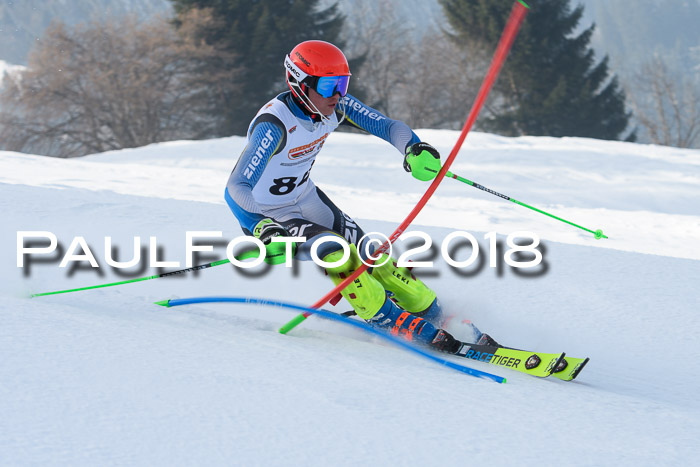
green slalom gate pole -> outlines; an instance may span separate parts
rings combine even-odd
[[[569,221],[539,209],[497,192],[477,183],[447,171],[445,176],[467,184],[471,186],[522,206],[545,215],[573,226],[591,233],[595,235],[595,239],[610,238],[603,234],[602,229],[592,230]]]
[[[92,286],[41,293],[31,294],[29,298],[75,292],[94,289],[114,286],[160,278],[177,275],[198,270],[206,269],[212,267],[225,264],[230,263],[230,259],[224,259],[210,263],[170,272],[150,276],[127,280]],[[239,261],[252,258],[257,258],[259,255],[259,251],[256,249],[247,251],[235,257]]]

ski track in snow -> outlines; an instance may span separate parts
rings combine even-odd
[[[16,231],[45,230],[54,232],[65,249],[74,236],[83,235],[100,264],[105,267],[103,238],[111,234],[123,261],[131,257],[133,237],[157,236],[163,260],[184,262],[185,231],[221,230],[226,241],[242,234],[222,198],[224,184],[244,143],[237,137],[198,142],[173,142],[67,160],[0,152],[0,202],[2,213],[0,357],[0,465],[329,465],[385,464],[422,465],[469,463],[495,465],[686,465],[699,455],[700,405],[695,394],[700,378],[692,369],[700,357],[697,279],[700,275],[700,210],[700,151],[572,138],[507,138],[473,132],[450,170],[488,187],[592,229],[601,228],[611,239],[595,241],[592,236],[452,180],[446,180],[411,228],[429,233],[437,246],[453,230],[468,230],[478,238],[484,265],[457,272],[436,256],[434,269],[417,271],[437,292],[446,310],[457,315],[450,328],[459,338],[460,318],[467,319],[510,346],[592,357],[577,381],[541,380],[489,365],[458,359],[462,363],[509,378],[505,386],[455,373],[338,323],[312,318],[285,337],[275,331],[294,314],[270,307],[205,304],[166,309],[152,303],[167,298],[218,295],[276,298],[309,306],[332,287],[314,264],[298,264],[295,274],[283,267],[247,273],[227,265],[176,277],[29,300],[27,294],[122,280],[111,269],[60,269],[57,262],[30,265],[28,278],[16,266]],[[428,187],[402,172],[400,155],[379,139],[351,134],[333,134],[318,159],[313,178],[324,191],[367,230],[390,234]],[[500,239],[517,230],[530,230],[542,238],[545,262],[534,277],[522,277],[506,266],[489,268],[486,232],[497,231]],[[417,133],[447,157],[457,133],[424,129]],[[197,264],[224,257],[222,245]],[[138,276],[157,273],[145,268]],[[344,300],[334,310],[349,308]]]

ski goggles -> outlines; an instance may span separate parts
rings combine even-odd
[[[347,94],[350,76],[332,76],[318,77],[310,75],[301,70],[291,59],[289,56],[286,56],[284,63],[287,70],[298,83],[304,82],[315,85],[310,86],[320,95],[325,98],[329,98],[338,93],[343,97]]]
[[[315,87],[316,92],[324,98],[328,98],[333,96],[339,92],[341,97],[344,97],[347,93],[349,85],[350,76],[333,76],[331,77],[318,77]]]

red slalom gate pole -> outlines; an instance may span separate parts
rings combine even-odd
[[[453,148],[448,158],[426,192],[406,218],[398,227],[385,243],[381,245],[375,253],[378,255],[385,252],[405,231],[410,224],[424,207],[444,178],[475,121],[500,71],[520,27],[529,8],[522,0],[517,0],[512,9],[486,76],[458,139]],[[368,268],[375,261],[369,260],[368,264],[364,264],[310,307],[314,309],[318,309],[334,297]],[[280,333],[285,334],[302,322],[313,313],[307,311],[291,320],[279,329]]]

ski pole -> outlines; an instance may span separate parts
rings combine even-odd
[[[376,254],[385,252],[393,242],[397,240],[427,203],[437,189],[447,171],[457,155],[466,137],[477,118],[480,111],[497,77],[529,8],[522,0],[516,0],[514,4],[486,75],[459,136],[449,156],[440,171],[422,197],[409,214],[393,233],[386,242],[377,249]],[[370,266],[366,263],[358,267],[354,272],[315,303],[309,308],[316,309],[321,307],[353,281]],[[310,316],[312,312],[306,311],[294,318],[280,328],[279,332],[283,334],[287,333]]]
[[[51,295],[74,292],[87,290],[114,286],[154,279],[176,275],[198,270],[206,269],[212,267],[225,264],[230,262],[229,258],[213,262],[175,271],[150,276],[127,280],[92,286],[41,293],[31,294],[29,298]],[[242,253],[234,258],[240,261],[247,259],[258,257],[259,253],[258,249],[254,249]]]
[[[602,229],[593,230],[586,228],[564,219],[534,207],[503,194],[497,192],[477,183],[447,171],[445,176],[457,180],[484,191],[527,208],[543,214],[578,228],[594,234],[595,239],[610,238],[603,234]]]

